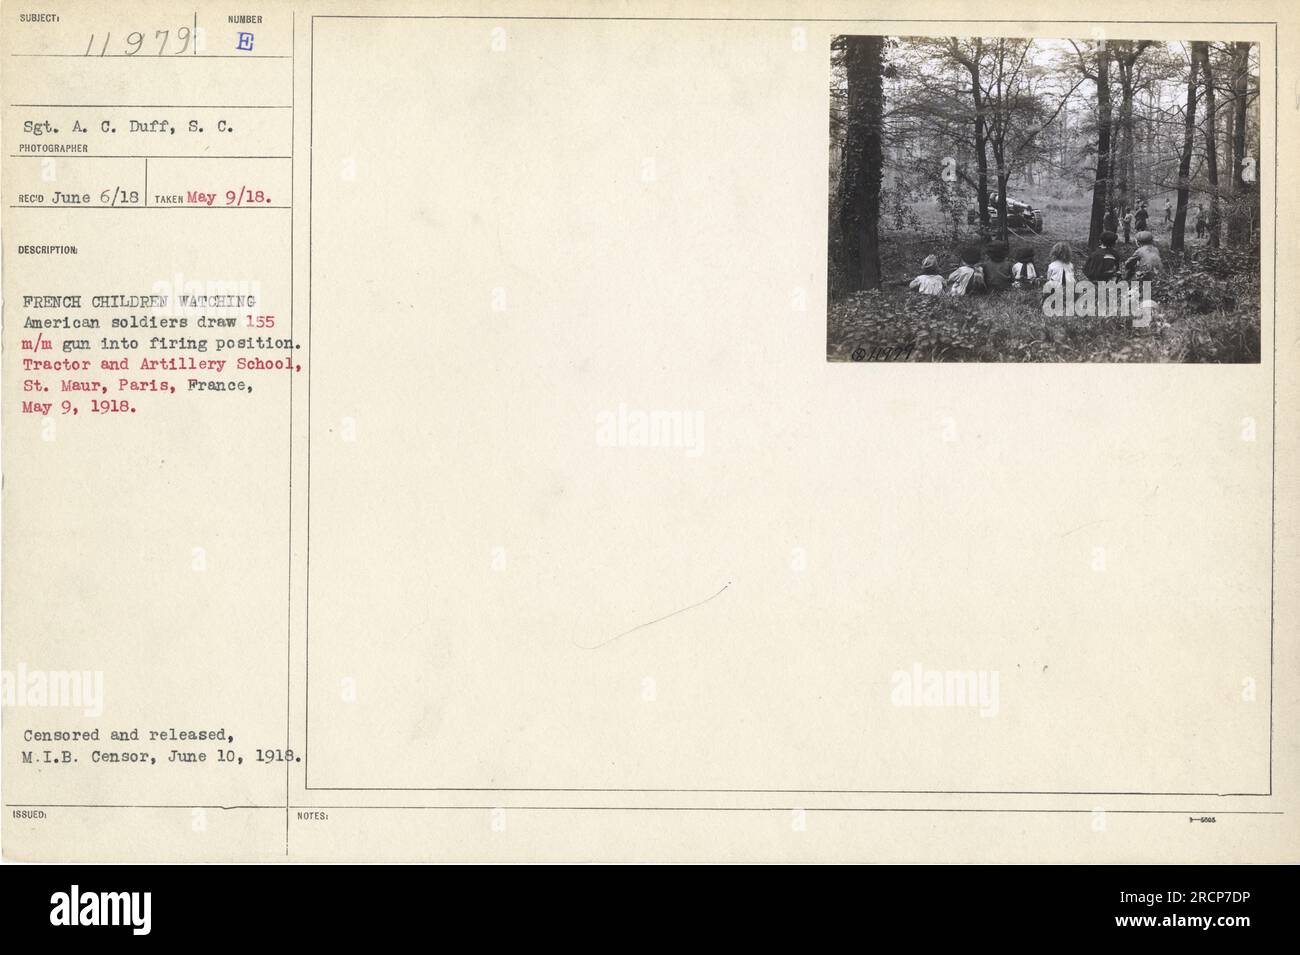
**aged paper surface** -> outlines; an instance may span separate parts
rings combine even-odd
[[[1149,3],[1115,21],[1083,21],[1078,4],[297,3],[50,3],[3,6],[3,814],[3,854],[14,860],[439,860],[1282,861],[1297,856],[1296,294],[1291,275],[1300,200],[1288,170],[1300,114],[1300,18],[1287,3]],[[1049,327],[1019,354],[993,354],[998,318],[985,340],[881,339],[933,239],[947,295],[960,246],[918,219],[974,176],[961,154],[887,140],[880,232],[886,291],[842,294],[834,264],[845,137],[833,120],[851,106],[847,37],[882,37],[887,135],[918,117],[947,37],[1022,56],[1027,112],[1000,87],[1011,133],[1004,207],[951,205],[955,232],[1036,244],[1046,274],[1053,238],[1071,238],[1083,281],[1097,156],[1096,57],[1133,70],[1137,106],[1114,102],[1117,164],[1165,259],[1150,325],[1142,315]],[[1198,42],[1217,79],[1221,185],[1206,187],[1204,101],[1192,115],[1185,252],[1169,249],[1183,135],[1175,124]],[[1198,205],[1222,210],[1223,257],[1191,225]],[[1036,317],[1038,288],[986,305]],[[938,170],[934,193],[909,193],[908,168]]]

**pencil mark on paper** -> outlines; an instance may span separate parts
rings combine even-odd
[[[715,599],[730,587],[732,581],[728,581],[720,590],[702,600],[655,619],[648,621],[593,645],[576,644],[582,649],[593,650],[606,646],[626,636],[701,606]]]

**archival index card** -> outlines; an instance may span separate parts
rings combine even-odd
[[[1296,340],[1293,266],[1297,197],[1284,160],[1297,132],[1296,19],[1283,3],[1145,7],[1146,21],[1084,21],[1065,3],[1003,13],[956,3],[917,3],[902,21],[839,3],[678,4],[261,2],[243,6],[52,2],[0,12],[3,101],[3,852],[19,860],[358,860],[1281,861],[1296,856]]]

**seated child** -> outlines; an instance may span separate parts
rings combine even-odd
[[[998,240],[989,243],[986,252],[988,260],[984,263],[985,283],[987,288],[991,291],[1000,291],[1011,287],[1013,279],[1011,263],[1007,261],[1009,246],[1007,242]]]
[[[1029,289],[1037,286],[1038,276],[1034,260],[1034,249],[1030,246],[1024,246],[1016,251],[1016,260],[1012,267],[1012,284],[1015,289]]]
[[[1043,288],[1044,297],[1057,293],[1058,288],[1067,297],[1072,297],[1075,278],[1072,261],[1072,250],[1068,242],[1060,241],[1051,248],[1051,260],[1047,268],[1046,281]]]
[[[948,276],[949,292],[950,296],[963,296],[967,294],[976,294],[985,291],[984,267],[980,264],[980,251],[976,246],[967,245],[961,251],[962,264]]]
[[[1137,244],[1135,252],[1124,264],[1125,277],[1133,280],[1129,291],[1132,320],[1131,328],[1149,328],[1156,305],[1152,286],[1164,267],[1151,231],[1141,231],[1135,237]]]
[[[922,264],[922,272],[910,282],[909,288],[918,290],[924,295],[941,295],[944,289],[944,279],[938,267],[938,261],[936,256],[932,254],[926,257]]]
[[[1134,254],[1124,262],[1124,273],[1126,277],[1137,279],[1154,279],[1162,270],[1163,265],[1159,250],[1155,244],[1153,234],[1149,231],[1141,231],[1135,237],[1137,244]]]
[[[1121,264],[1114,247],[1118,238],[1115,233],[1107,231],[1102,233],[1100,237],[1100,246],[1092,252],[1086,261],[1084,268],[1085,277],[1095,282],[1102,282],[1115,279],[1119,276]]]

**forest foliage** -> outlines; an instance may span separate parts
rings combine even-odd
[[[1257,349],[1259,253],[1259,48],[1245,42],[1176,42],[1103,38],[1071,39],[845,36],[836,39],[831,53],[829,290],[832,303],[830,357],[846,357],[889,340],[925,341],[929,311],[970,311],[974,319],[952,325],[947,357],[1023,359],[1026,347],[1036,360],[1122,359],[1125,346],[1143,360],[1258,360]],[[905,286],[929,253],[951,268],[960,245],[1000,239],[1036,247],[1040,268],[1054,242],[1065,240],[1083,257],[1123,215],[1146,206],[1167,267],[1160,293],[1159,342],[1113,346],[1104,327],[1043,328],[1014,330],[1021,325],[1042,326],[1041,314],[1018,315],[1011,302],[920,302]],[[1017,202],[1034,206],[1041,219],[1037,229],[1017,220]],[[887,299],[875,316],[856,314],[853,304],[869,298]],[[1010,334],[1004,349],[990,345]]]

